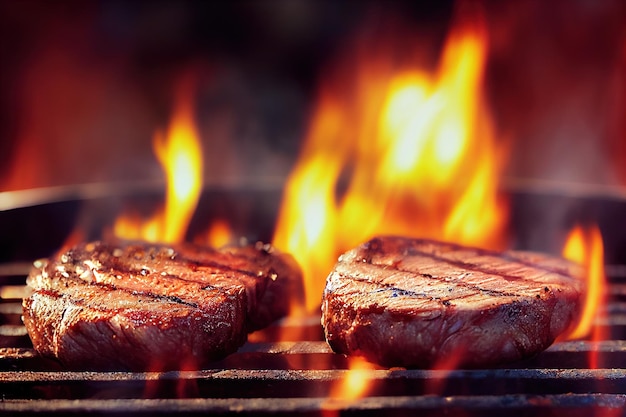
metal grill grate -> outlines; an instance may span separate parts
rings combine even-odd
[[[46,204],[33,204],[30,200],[0,213],[0,259],[0,415],[82,415],[86,413],[115,416],[134,415],[203,415],[212,414],[326,416],[347,415],[555,416],[626,416],[626,266],[607,266],[610,282],[605,318],[595,322],[604,338],[598,342],[582,341],[557,343],[533,359],[496,369],[446,371],[390,369],[381,368],[363,371],[359,375],[370,387],[358,401],[332,397],[333,390],[348,374],[349,361],[344,356],[333,353],[324,340],[319,316],[284,320],[256,334],[237,352],[201,372],[68,372],[53,361],[37,356],[21,322],[21,298],[24,294],[24,280],[33,258],[47,255],[60,246],[70,230],[79,225],[87,232],[85,238],[96,238],[120,211],[120,204],[136,194],[137,203],[159,201],[161,188],[154,199],[146,191],[120,195],[119,187],[104,190],[117,197],[82,195],[94,188],[88,186],[76,199],[45,198]],[[606,244],[606,263],[625,264],[626,224],[615,220],[622,217],[626,199],[570,193],[554,194],[534,189],[513,193],[511,220],[519,247],[554,253],[555,237],[562,233],[562,219],[574,220],[582,217],[599,222]],[[206,191],[198,211],[204,215],[191,226],[196,230],[204,230],[207,219],[227,218],[240,227],[235,234],[266,241],[271,235],[281,190],[263,188]]]
[[[605,340],[561,342],[534,358],[505,368],[478,370],[414,370],[377,368],[360,373],[370,386],[362,399],[352,400],[332,397],[333,387],[348,374],[348,361],[344,356],[333,353],[325,343],[318,316],[286,320],[258,333],[236,353],[202,371],[184,372],[86,372],[66,371],[53,361],[39,357],[33,350],[20,318],[24,279],[28,264],[0,265],[0,413],[10,415],[63,415],[93,412],[103,415],[174,413],[182,415],[221,414],[267,415],[272,414],[301,415],[414,415],[439,415],[444,412],[454,415],[554,415],[565,414],[569,416],[622,415],[626,409],[626,278],[623,268],[610,268],[610,295],[606,318],[597,322],[607,336]],[[596,369],[590,369],[590,358],[593,354],[598,364]]]

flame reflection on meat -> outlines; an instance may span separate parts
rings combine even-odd
[[[410,63],[398,63],[391,47],[382,44],[379,48],[363,39],[355,46],[356,56],[346,62],[339,73],[351,77],[328,77],[322,87],[305,143],[286,187],[274,237],[275,246],[293,254],[303,268],[306,282],[307,308],[311,312],[318,308],[325,278],[339,254],[377,234],[395,234],[436,238],[501,250],[505,244],[506,203],[497,192],[497,183],[505,153],[504,147],[497,145],[490,115],[481,97],[482,81],[487,50],[487,33],[479,12],[459,20],[449,35],[437,70],[429,73]]]
[[[136,215],[128,214],[119,217],[114,226],[114,234],[118,237],[129,239],[141,239],[153,242],[163,242],[170,243],[184,241],[188,225],[193,215],[202,189],[202,174],[203,170],[202,155],[199,137],[193,117],[193,84],[190,79],[184,78],[177,91],[174,113],[165,134],[156,131],[153,142],[155,153],[165,172],[167,183],[165,208],[156,212],[150,219],[144,219]]]

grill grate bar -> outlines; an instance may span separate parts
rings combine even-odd
[[[266,369],[258,370],[234,369],[214,369],[216,370],[152,372],[106,372],[84,371],[8,371],[0,372],[0,383],[13,382],[70,381],[85,381],[108,382],[166,380],[246,380],[326,381],[342,380],[350,370],[345,369],[333,370]],[[606,369],[489,369],[467,370],[427,370],[413,369],[409,370],[399,369],[395,370],[383,369],[360,370],[359,375],[364,379],[386,381],[395,379],[414,380],[484,380],[489,378],[503,380],[582,380],[597,379],[605,382],[618,381],[626,381],[626,369]]]
[[[77,400],[9,400],[0,402],[0,413],[7,414],[26,412],[52,412],[62,414],[96,412],[146,414],[174,412],[178,414],[201,413],[225,414],[245,410],[256,415],[281,413],[316,414],[321,411],[341,411],[342,415],[353,413],[364,415],[371,411],[376,413],[406,411],[420,412],[420,416],[439,415],[443,411],[461,410],[478,413],[482,416],[501,415],[505,412],[509,415],[554,415],[550,412],[566,411],[569,416],[589,416],[590,411],[606,411],[614,414],[626,407],[626,395],[598,394],[565,394],[540,396],[532,395],[484,396],[431,397],[398,396],[394,397],[369,397],[356,401],[317,397],[281,399],[269,398],[187,399],[117,399],[107,400],[99,399]]]
[[[349,368],[349,359],[344,356],[333,353],[325,341],[302,341],[295,342],[248,343],[237,352],[232,354],[223,360],[212,364],[210,371],[231,368],[241,370],[276,369],[313,370],[340,370]],[[616,340],[596,341],[574,341],[557,343],[536,357],[528,360],[506,365],[506,369],[512,370],[527,369],[585,369],[590,367],[591,356],[595,356],[597,368],[626,368],[626,341]],[[61,378],[60,367],[52,360],[40,357],[29,347],[0,348],[0,371],[11,371],[15,370],[44,372],[52,370]],[[22,327],[14,327],[22,332]],[[70,375],[66,370],[63,375]],[[20,344],[26,345],[27,340]],[[21,339],[27,339],[26,335]]]
[[[332,397],[334,390],[349,374],[349,370],[245,370],[229,369],[216,371],[159,373],[27,372],[0,372],[0,387],[5,399],[31,399],[36,398],[57,399],[123,398],[131,399],[180,397],[185,398],[281,398]],[[599,369],[595,370],[570,370],[566,369],[550,370],[523,369],[519,370],[429,371],[417,370],[370,370],[359,373],[360,381],[367,384],[367,397],[428,396],[442,397],[470,395],[474,396],[497,395],[501,396],[520,394],[532,395],[599,394],[623,394],[626,383],[626,372],[622,370]]]

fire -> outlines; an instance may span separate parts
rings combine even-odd
[[[175,104],[175,110],[165,135],[159,131],[155,133],[153,140],[154,151],[165,172],[167,185],[166,192],[166,201],[164,209],[156,212],[152,218],[146,219],[131,215],[120,216],[116,221],[114,227],[114,234],[119,237],[127,239],[141,239],[153,242],[157,241],[169,243],[184,241],[188,225],[195,211],[202,188],[202,176],[203,170],[201,146],[193,115],[193,105],[192,84],[185,80],[178,89]]]
[[[586,230],[577,224],[570,232],[567,238],[562,253],[565,258],[578,263],[584,266],[587,274],[587,288],[582,315],[577,326],[568,337],[570,339],[576,339],[583,338],[589,335],[593,328],[593,323],[597,316],[605,296],[606,282],[603,259],[604,257],[602,236],[598,226],[593,226]]]
[[[355,400],[364,396],[367,390],[371,388],[368,379],[368,371],[376,368],[373,365],[360,357],[353,357],[348,360],[350,360],[349,369],[346,377],[341,379],[338,384],[333,385],[329,398],[339,398],[343,400]]]
[[[347,407],[352,403],[364,397],[375,388],[369,375],[370,371],[377,369],[376,366],[360,357],[357,356],[349,358],[349,368],[346,372],[345,376],[335,382],[331,387],[328,397],[322,407],[323,410],[322,415],[326,417],[333,417],[340,414],[339,409],[343,407]]]
[[[195,238],[195,242],[199,244],[206,244],[213,247],[222,247],[227,245],[233,243],[234,236],[230,224],[226,220],[218,218],[212,221],[207,231],[204,235],[200,234]]]
[[[507,208],[497,189],[505,148],[497,146],[490,116],[481,97],[482,79],[487,51],[487,37],[483,20],[479,17],[474,20],[468,18],[459,21],[449,35],[438,68],[430,74],[412,65],[395,65],[394,56],[386,45],[378,52],[370,45],[353,48],[361,53],[348,63],[342,74],[349,73],[351,78],[330,77],[322,88],[310,128],[299,159],[287,183],[274,237],[275,246],[293,254],[304,269],[308,311],[318,308],[325,278],[339,254],[377,234],[394,234],[436,238],[497,249],[504,245]]]

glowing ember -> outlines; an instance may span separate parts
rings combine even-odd
[[[486,32],[481,18],[474,21],[464,19],[457,24],[447,40],[438,70],[431,75],[412,66],[397,67],[389,47],[377,53],[373,47],[354,48],[364,53],[349,62],[346,73],[351,73],[350,79],[328,79],[323,88],[300,158],[287,184],[274,238],[277,247],[294,254],[305,273],[308,311],[318,308],[325,278],[340,253],[378,234],[396,234],[434,238],[498,249],[504,246],[505,204],[497,194],[497,183],[504,152],[496,147],[491,119],[480,97],[487,45]]]
[[[165,171],[167,182],[165,211],[159,211],[151,218],[146,220],[130,215],[119,217],[114,226],[114,234],[119,237],[129,239],[141,239],[153,242],[157,241],[170,243],[184,240],[188,225],[195,210],[202,188],[202,155],[199,138],[195,125],[193,117],[192,83],[184,82],[177,92],[175,110],[165,136],[160,131],[155,134],[153,142],[155,154]]]
[[[587,274],[587,289],[582,316],[577,326],[568,337],[570,339],[576,339],[583,338],[589,335],[593,327],[593,323],[596,318],[605,298],[606,280],[604,270],[604,257],[602,237],[599,228],[595,226],[585,230],[580,226],[576,226],[569,234],[562,253],[564,257],[580,264],[585,267]]]

